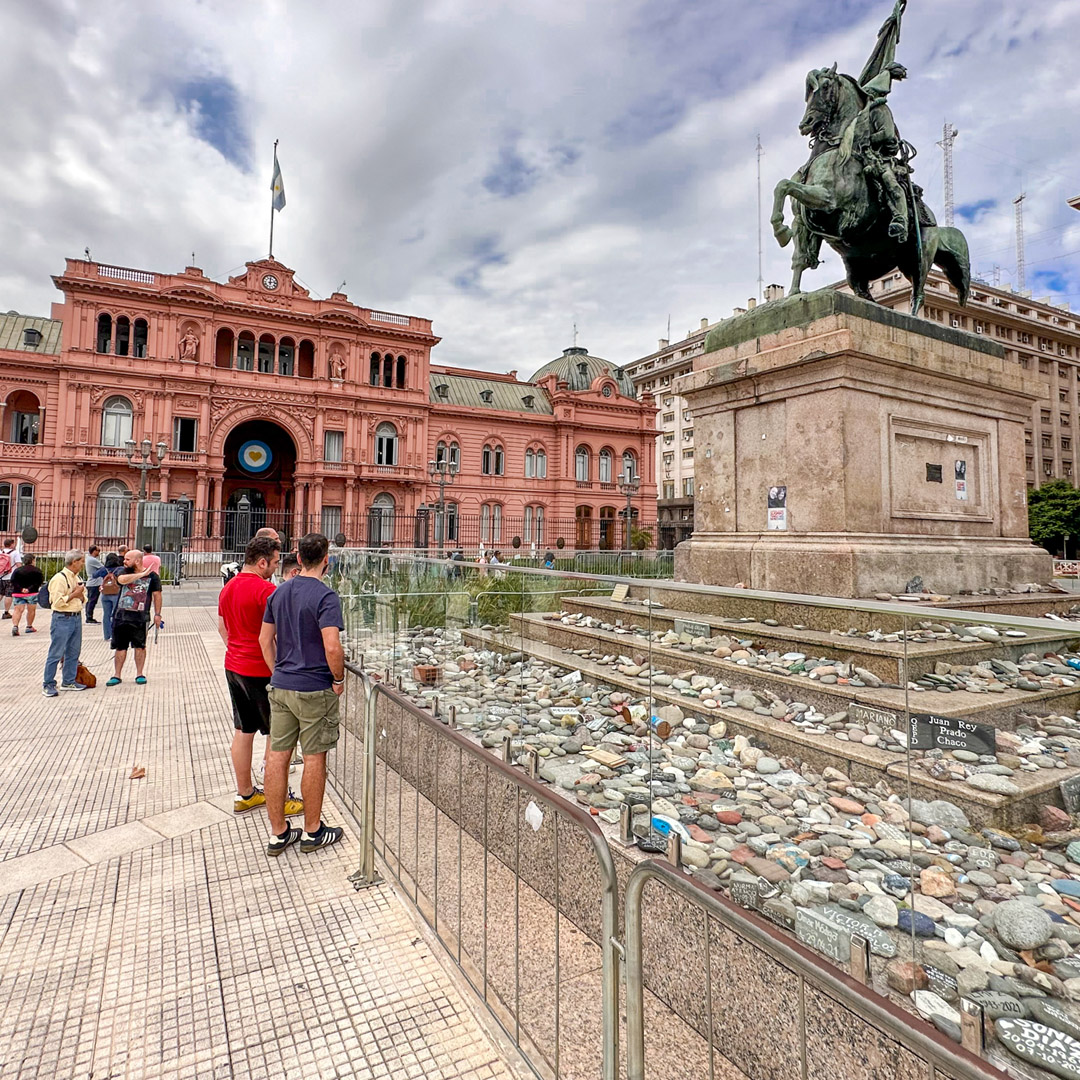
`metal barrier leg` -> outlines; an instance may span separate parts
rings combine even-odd
[[[357,889],[381,884],[383,880],[375,865],[375,795],[376,773],[376,717],[379,686],[372,683],[365,691],[363,742],[363,805],[361,819],[361,861],[359,870],[349,878]],[[354,684],[364,685],[363,680],[353,679]]]

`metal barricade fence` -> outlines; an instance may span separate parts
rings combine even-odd
[[[618,1005],[617,882],[612,854],[600,829],[586,812],[456,730],[450,717],[446,723],[348,664],[341,738],[328,763],[331,784],[363,826],[363,864],[353,879],[359,887],[377,881],[373,856],[378,856],[538,1076],[616,1079],[618,1068]]]
[[[983,1022],[980,1009],[965,1001],[961,1012],[963,1047],[794,941],[782,936],[765,920],[708,890],[683,872],[654,859],[636,865],[625,885],[626,1080],[655,1080],[672,1075],[670,1059],[651,1070],[645,1056],[648,1019],[645,1004],[647,957],[670,956],[674,938],[671,903],[680,901],[702,917],[700,932],[685,918],[677,935],[703,966],[703,978],[692,961],[666,973],[649,971],[650,988],[655,994],[666,981],[670,992],[693,987],[693,1001],[668,1005],[705,1039],[706,1072],[695,1072],[686,1061],[681,1076],[728,1076],[732,1066],[756,1080],[833,1080],[837,1077],[890,1075],[957,1080],[1006,1080],[1006,1075],[981,1059]],[[650,899],[667,917],[653,920],[664,940],[661,947],[647,948],[643,927],[644,892],[654,882],[672,895]],[[718,982],[722,993],[713,997]]]

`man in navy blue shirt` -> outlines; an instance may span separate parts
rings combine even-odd
[[[344,688],[344,652],[339,633],[344,629],[339,597],[321,581],[328,564],[328,538],[314,532],[303,537],[297,544],[301,573],[277,588],[268,598],[259,641],[267,665],[272,671],[269,696],[271,706],[270,748],[266,764],[264,790],[271,831],[266,853],[274,857],[299,840],[301,852],[309,853],[340,841],[344,829],[325,825],[321,819],[326,773],[326,754],[339,740],[339,700]],[[304,764],[301,785],[304,807],[304,831],[288,827],[284,811],[290,761],[298,739],[303,753]]]

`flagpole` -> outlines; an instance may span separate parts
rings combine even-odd
[[[269,259],[273,259],[273,246],[274,208],[274,203],[275,197],[272,186],[271,210],[270,215]],[[274,146],[274,161],[276,169],[276,151],[279,140],[275,139]]]

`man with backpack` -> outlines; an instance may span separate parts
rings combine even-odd
[[[0,552],[0,594],[3,598],[3,610],[2,619],[7,620],[12,619],[12,586],[11,579],[13,571],[22,563],[22,554],[20,542],[15,538],[9,537],[4,539]]]
[[[101,622],[104,639],[111,642],[112,630],[112,621],[121,589],[117,579],[117,573],[123,569],[122,560],[116,552],[108,552],[105,557],[103,565],[95,572],[91,581],[97,583],[101,602],[102,618]]]
[[[147,630],[152,618],[156,627],[164,626],[161,615],[162,601],[161,581],[159,575],[143,566],[143,552],[135,547],[125,553],[123,570],[115,577],[121,588],[113,621],[111,646],[114,651],[114,675],[106,683],[107,688],[122,683],[121,675],[129,647],[135,650],[136,684],[145,685],[147,680],[144,674]]]

